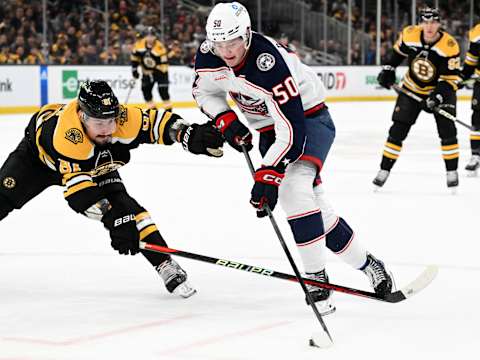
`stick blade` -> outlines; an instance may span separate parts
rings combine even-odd
[[[325,349],[333,346],[333,342],[329,335],[325,332],[321,331],[323,332],[314,332],[309,340],[309,346],[314,347]]]
[[[409,284],[404,287],[400,290],[403,295],[407,298],[411,297],[418,293],[428,286],[436,277],[438,273],[438,267],[435,265],[428,265],[425,269],[416,279]]]

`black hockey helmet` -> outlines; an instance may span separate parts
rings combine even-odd
[[[119,113],[119,102],[108,83],[102,80],[87,80],[81,84],[78,96],[78,104],[81,110],[86,113],[87,116],[104,119],[117,117]]]
[[[429,7],[427,7],[420,10],[418,16],[418,20],[419,22],[430,21],[436,21],[440,22],[440,17],[439,10],[435,8]]]

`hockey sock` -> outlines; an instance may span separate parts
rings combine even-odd
[[[381,169],[390,171],[394,165],[400,154],[402,146],[402,143],[393,139],[389,137],[384,145],[384,149],[381,164]]]
[[[168,246],[163,238],[159,232],[155,224],[147,211],[143,212],[135,216],[137,225],[136,225],[139,232],[140,237],[140,241],[145,241],[145,242],[163,246]],[[151,252],[142,250],[141,252],[153,266],[157,266],[166,260],[170,258],[170,256],[165,254]]]
[[[322,216],[319,208],[305,213],[288,217],[288,221],[292,230],[296,244],[304,266],[305,272],[310,273],[316,273],[324,269],[325,265],[325,236]]]
[[[442,152],[442,156],[445,162],[446,170],[448,171],[457,170],[458,166],[459,154],[459,147],[458,142],[456,138],[442,140],[442,147],[441,145]]]
[[[343,218],[339,217],[337,224],[326,234],[326,246],[343,261],[356,269],[361,268],[365,263],[368,254],[359,241],[355,239],[355,235],[353,231]]]

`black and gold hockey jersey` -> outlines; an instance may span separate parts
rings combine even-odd
[[[434,43],[428,44],[423,41],[422,30],[420,26],[409,26],[404,28],[394,46],[394,51],[402,58],[408,58],[408,70],[403,79],[404,86],[416,93],[426,95],[430,93],[436,86],[439,81],[444,81],[450,84],[455,91],[458,89],[457,83],[460,79],[459,75],[460,63],[460,48],[457,42],[451,35],[444,31],[440,31],[440,38]],[[400,64],[392,64],[395,66]]]
[[[480,76],[480,64],[479,60],[480,56],[480,24],[478,24],[469,31],[469,48],[465,60],[463,69],[464,79],[470,78],[473,73]]]
[[[114,171],[130,161],[130,150],[144,143],[169,145],[173,143],[168,133],[170,126],[178,116],[168,112],[153,110],[142,110],[133,106],[126,106],[120,105],[120,112],[117,122],[117,128],[112,137],[112,144],[98,146],[89,139],[85,132],[77,112],[77,99],[68,104],[51,104],[43,106],[31,119],[26,131],[26,136],[33,150],[43,164],[51,170],[58,173],[65,188],[64,195],[70,206],[79,213],[104,197],[96,183],[96,178]]]
[[[142,39],[137,41],[132,52],[131,57],[131,63],[134,68],[140,65],[142,68],[142,73],[145,75],[149,75],[154,72],[158,72],[167,73],[168,69],[168,61],[167,50],[163,44],[157,39],[155,39],[152,46],[148,48],[145,37]]]

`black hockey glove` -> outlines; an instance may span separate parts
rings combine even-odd
[[[276,205],[278,198],[278,189],[284,176],[284,169],[280,169],[272,166],[258,168],[254,175],[255,184],[254,185],[251,192],[251,199],[250,201],[251,205],[257,209],[257,217],[261,218],[268,215],[266,210],[264,209],[264,205],[267,205],[273,211]]]
[[[197,124],[193,124],[186,127],[180,132],[179,137],[184,149],[194,154],[203,154],[208,156],[219,157],[223,156],[223,150],[222,148],[224,141],[222,134],[210,122],[202,125]]]
[[[422,101],[422,109],[427,112],[429,113],[433,113],[435,108],[442,104],[444,102],[444,98],[442,94],[433,91],[427,98]]]
[[[395,68],[390,65],[384,65],[381,72],[379,74],[377,78],[378,83],[383,87],[389,89],[394,83],[395,85],[396,79]]]
[[[139,251],[139,233],[136,224],[135,215],[131,213],[123,206],[116,204],[103,216],[102,221],[106,228],[109,230],[111,239],[111,246],[121,254],[126,255],[130,254],[135,256]]]
[[[138,79],[140,76],[138,70],[136,68],[132,68],[132,75],[134,79]]]
[[[215,125],[223,135],[228,143],[235,149],[240,152],[242,152],[242,146],[243,144],[248,152],[253,148],[252,141],[252,135],[249,130],[245,125],[241,123],[234,111],[229,110],[218,115],[215,119]]]

